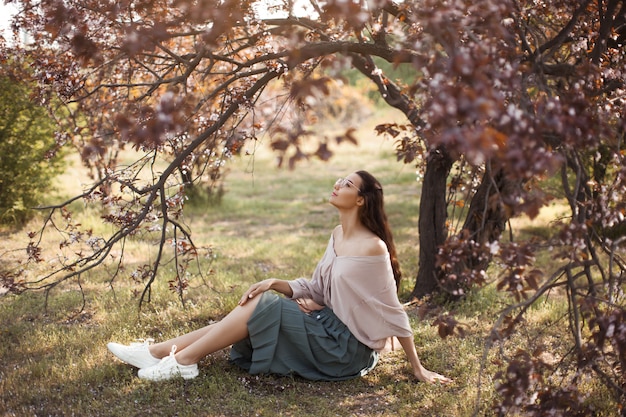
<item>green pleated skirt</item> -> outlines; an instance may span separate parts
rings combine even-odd
[[[378,358],[377,352],[359,342],[329,308],[307,314],[303,313],[294,301],[279,296],[273,293],[265,292],[248,322],[249,337],[233,345],[230,354],[230,361],[253,374],[297,375],[310,380],[320,380],[333,381],[350,379],[365,375],[376,365]]]

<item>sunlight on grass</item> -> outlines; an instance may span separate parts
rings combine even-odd
[[[191,276],[184,304],[167,287],[175,272],[172,264],[163,266],[146,303],[138,310],[138,297],[145,285],[129,278],[133,269],[155,259],[157,235],[146,234],[126,243],[124,258],[127,265],[114,279],[115,266],[122,252],[116,251],[107,265],[59,285],[48,296],[36,292],[0,298],[0,357],[1,415],[72,415],[109,416],[147,415],[214,416],[415,416],[487,416],[495,397],[493,376],[499,369],[499,354],[508,353],[524,342],[521,335],[503,344],[502,351],[490,348],[483,363],[485,340],[501,310],[510,301],[490,285],[472,293],[461,304],[448,306],[463,325],[467,336],[440,338],[430,316],[421,319],[416,308],[408,308],[420,357],[427,367],[455,378],[452,386],[430,386],[414,382],[402,350],[383,355],[378,366],[369,375],[356,380],[334,383],[315,383],[296,378],[250,375],[227,363],[227,351],[218,352],[200,362],[201,374],[196,380],[149,383],[136,378],[136,370],[115,360],[104,347],[110,341],[130,342],[140,338],[166,339],[200,327],[222,317],[235,306],[243,290],[253,282],[269,277],[289,279],[310,276],[338,219],[335,211],[327,202],[335,179],[364,168],[378,177],[385,188],[386,203],[404,275],[400,296],[406,296],[411,291],[417,271],[419,185],[412,167],[395,162],[393,143],[374,136],[371,131],[377,120],[365,120],[359,131],[361,146],[343,145],[335,149],[337,155],[327,163],[315,160],[303,161],[294,172],[278,168],[265,143],[258,146],[254,155],[233,159],[224,183],[226,192],[220,205],[192,203],[186,208],[184,220],[197,245],[212,249],[212,256],[199,260],[200,275]],[[562,318],[565,307],[555,293],[532,309],[525,325],[526,336],[548,346],[555,358],[565,354],[559,343],[559,331],[567,331]],[[49,204],[82,188],[89,182],[77,160],[60,179],[58,189],[50,195]],[[535,219],[514,219],[521,232],[546,237],[551,233],[546,222],[562,209],[557,203]],[[98,233],[111,233],[96,209],[77,203],[73,207],[75,220]],[[36,219],[22,231],[7,233],[7,251],[24,247],[26,231],[37,228]],[[608,398],[591,380],[585,388],[599,405]],[[58,252],[58,236],[45,237],[46,255]],[[533,325],[550,323],[546,334],[533,335]]]

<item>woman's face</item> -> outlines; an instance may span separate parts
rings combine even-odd
[[[331,194],[329,200],[331,204],[339,208],[349,208],[358,205],[358,201],[363,199],[360,195],[360,190],[362,183],[361,177],[357,173],[353,173],[344,178],[339,178],[335,183]]]

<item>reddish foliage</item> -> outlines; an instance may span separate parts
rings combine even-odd
[[[624,404],[623,342],[626,221],[625,113],[626,5],[623,1],[457,1],[423,0],[398,4],[387,2],[328,1],[321,8],[314,2],[308,17],[295,18],[293,9],[280,16],[260,16],[250,1],[96,1],[20,0],[23,9],[14,22],[15,28],[26,31],[32,41],[28,48],[4,45],[0,57],[30,62],[42,87],[36,99],[49,105],[63,132],[58,141],[76,146],[93,177],[94,186],[80,195],[84,200],[103,204],[103,219],[116,227],[111,235],[97,239],[61,213],[62,228],[53,216],[71,200],[52,207],[45,224],[62,232],[62,248],[77,247],[73,258],[29,288],[44,288],[102,264],[112,248],[141,231],[159,233],[161,246],[155,264],[138,271],[147,293],[164,259],[164,246],[170,240],[177,274],[171,280],[172,290],[182,295],[187,284],[186,266],[198,252],[186,227],[180,222],[186,187],[201,180],[214,184],[221,178],[224,162],[257,136],[268,132],[282,164],[292,168],[308,157],[329,158],[332,154],[328,138],[317,137],[309,127],[315,105],[330,99],[333,79],[349,67],[356,68],[375,85],[383,101],[407,115],[407,125],[383,124],[376,130],[395,138],[398,160],[419,165],[418,171],[430,179],[433,172],[451,180],[425,183],[420,210],[420,267],[416,288],[426,280],[435,280],[433,287],[458,297],[497,279],[499,289],[510,292],[517,304],[504,311],[494,341],[514,333],[532,304],[553,289],[565,289],[571,334],[570,380],[556,388],[547,377],[553,370],[539,359],[539,350],[519,351],[500,376],[502,400],[495,408],[501,413],[576,415],[590,411],[584,403],[566,404],[576,396],[576,377],[581,372],[594,372]],[[546,245],[554,263],[541,272],[534,264],[538,242],[521,242],[512,230],[509,243],[500,242],[512,216],[526,215],[534,219],[554,197],[566,201],[570,212],[552,225]],[[279,81],[293,103],[293,119],[280,125],[280,95],[264,95]],[[374,58],[399,66],[413,66],[414,76],[400,82],[384,71]],[[129,168],[118,169],[118,152],[130,145],[143,154]],[[451,336],[459,325],[449,316],[441,316],[436,322],[443,337]],[[25,256],[31,261],[42,261],[39,246],[32,237]],[[155,173],[150,169],[157,156],[170,161],[164,172]],[[350,129],[335,140],[358,143]],[[550,193],[538,186],[549,177]],[[492,278],[491,265],[500,266],[500,273]],[[317,143],[309,153],[302,144]],[[20,281],[6,274],[7,283]]]

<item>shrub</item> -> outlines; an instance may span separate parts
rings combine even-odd
[[[54,133],[54,123],[43,106],[39,105],[32,97],[33,88],[28,84],[13,77],[1,74],[0,79],[0,224],[22,224],[33,215],[32,208],[41,203],[41,198],[50,185],[51,181],[61,168],[60,160],[55,151],[57,146]]]

